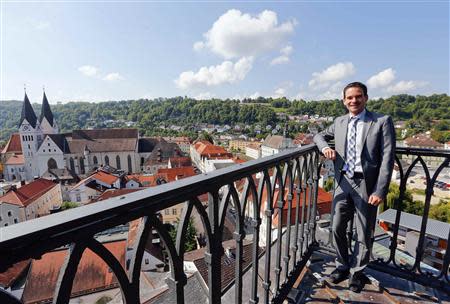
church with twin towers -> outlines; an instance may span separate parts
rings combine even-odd
[[[66,133],[60,133],[58,125],[44,91],[42,101],[41,112],[38,118],[25,92],[19,125],[19,132],[12,135],[2,152],[6,180],[17,180],[30,181],[45,174],[48,170],[69,169],[74,173],[82,176],[102,166],[109,166],[121,170],[126,173],[136,173],[141,172],[144,161],[149,157],[156,143],[148,138],[140,138],[138,130],[133,128],[117,129],[100,129],[76,130]]]

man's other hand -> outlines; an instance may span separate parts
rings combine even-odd
[[[376,206],[378,206],[383,200],[382,198],[376,195],[373,194],[369,197],[368,202],[370,204]]]
[[[335,150],[332,149],[328,147],[326,148],[324,148],[322,152],[327,159],[335,160],[336,156],[336,154]]]

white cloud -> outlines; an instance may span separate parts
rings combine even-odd
[[[85,65],[78,68],[78,71],[85,75],[85,76],[92,77],[96,76],[98,72],[98,68],[94,66],[89,65]]]
[[[280,53],[287,56],[291,54],[293,51],[293,47],[289,45],[285,47],[280,50]]]
[[[193,46],[193,48],[195,51],[199,51],[205,48],[205,46],[204,42],[200,41],[196,42],[195,42]]]
[[[338,99],[342,98],[342,90],[344,86],[342,82],[340,80],[329,87],[326,91],[322,93],[317,96],[316,97],[317,100],[327,100]]]
[[[240,95],[242,94],[237,94],[232,97],[232,99],[242,100],[246,98],[251,99],[258,99],[256,98],[263,96],[258,92],[256,92],[252,94],[248,94]]]
[[[228,11],[217,19],[209,31],[204,34],[205,42],[196,42],[193,47],[197,50],[207,47],[213,52],[222,56],[227,59],[252,56],[271,50],[278,48],[285,40],[287,36],[293,33],[296,23],[295,19],[278,24],[277,14],[272,11],[266,10],[256,16],[252,16],[249,14],[243,14],[240,10],[233,9]]]
[[[194,97],[194,99],[199,100],[205,100],[210,99],[215,97],[216,95],[209,92],[203,92]]]
[[[274,93],[273,98],[278,98],[286,96],[286,89],[284,88],[277,88]]]
[[[253,62],[253,57],[244,57],[235,63],[229,61],[225,61],[219,65],[216,66],[202,67],[197,72],[189,71],[182,72],[175,81],[177,86],[182,89],[186,89],[198,86],[215,86],[226,83],[232,84],[242,80],[246,77],[247,73],[251,70]]]
[[[108,81],[115,81],[124,80],[124,77],[118,73],[114,72],[115,73],[111,73],[107,74],[104,78],[103,76],[103,80]]]
[[[252,94],[247,97],[251,99],[256,99],[262,96],[259,92],[256,92]]]
[[[281,55],[275,58],[271,61],[270,65],[274,65],[285,64],[289,62],[290,60],[289,56],[292,52],[293,51],[293,47],[289,45],[280,50]]]
[[[373,88],[373,89],[387,86],[388,85],[394,81],[396,71],[391,68],[388,68],[371,77],[367,80],[367,84],[369,88]]]
[[[356,70],[354,66],[351,62],[345,62],[343,63],[341,62],[334,65],[330,66],[321,72],[315,72],[312,74],[312,78],[309,82],[309,86],[313,88],[322,88],[328,86],[329,82],[338,81],[344,79],[354,74],[355,74]]]
[[[276,65],[289,63],[290,60],[288,56],[283,55],[278,57],[277,57],[272,60],[270,64],[271,65]]]
[[[396,94],[405,93],[425,86],[429,84],[428,83],[423,81],[399,81],[394,85],[387,87],[386,91],[392,94]]]

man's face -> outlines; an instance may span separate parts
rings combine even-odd
[[[364,96],[363,90],[361,88],[355,87],[350,87],[345,91],[344,104],[349,111],[352,115],[357,115],[363,111],[367,102],[368,98],[368,96]]]

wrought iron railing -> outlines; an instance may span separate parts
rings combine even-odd
[[[139,282],[145,243],[152,231],[156,230],[165,245],[169,258],[171,274],[169,284],[174,287],[177,303],[184,303],[184,287],[187,281],[183,266],[185,236],[189,219],[194,209],[199,214],[206,236],[206,250],[205,257],[208,267],[208,295],[210,303],[219,303],[223,292],[221,288],[221,257],[223,253],[222,239],[225,219],[229,208],[236,209],[236,219],[234,237],[236,243],[234,287],[235,303],[242,303],[243,270],[242,261],[243,240],[246,236],[246,222],[251,224],[252,235],[247,237],[252,240],[251,287],[250,303],[282,303],[309,258],[316,244],[315,238],[319,163],[319,154],[315,145],[282,152],[274,156],[251,161],[209,173],[188,178],[55,214],[0,229],[0,274],[17,262],[30,258],[38,259],[44,254],[62,246],[68,246],[69,250],[62,268],[53,297],[53,303],[68,303],[71,296],[72,287],[77,268],[84,251],[89,249],[98,255],[110,268],[118,280],[124,303],[140,303]],[[107,248],[95,238],[96,234],[116,226],[125,224],[136,219],[142,219],[134,246],[132,262],[125,269]],[[178,226],[176,242],[172,241],[168,232],[157,214],[162,210],[184,202],[185,204]],[[17,299],[0,288],[0,303],[22,303]],[[206,192],[208,196],[207,209],[197,197]],[[258,266],[260,260],[265,262],[264,273],[259,273]],[[264,236],[261,232],[262,223],[267,227]],[[257,292],[262,285],[263,293]],[[275,250],[275,261],[271,260]],[[260,259],[261,249],[265,252]],[[276,221],[278,226],[271,229]],[[239,184],[244,186],[237,190]],[[265,245],[260,249],[260,243]]]
[[[429,218],[429,213],[435,186],[438,178],[442,173],[444,169],[449,170],[450,156],[450,150],[438,150],[411,148],[396,148],[396,163],[399,170],[400,180],[400,197],[395,201],[394,208],[396,211],[395,224],[393,225],[392,236],[390,242],[390,251],[389,258],[385,259],[379,258],[371,264],[372,267],[415,282],[428,286],[445,290],[450,293],[450,230],[449,228],[446,247],[444,248],[445,252],[442,257],[442,268],[438,271],[431,271],[423,261],[425,257],[427,230],[427,225]],[[408,181],[413,170],[422,170],[425,177],[425,193],[424,208],[422,217],[414,262],[409,266],[399,262],[398,238],[399,234],[401,215],[401,203],[405,198]]]
[[[449,170],[450,156],[450,151],[446,150],[437,150],[399,147],[396,150],[395,162],[397,167],[394,175],[398,169],[399,181],[399,188],[400,192],[399,197],[395,199],[393,209],[395,209],[395,221],[391,227],[389,241],[389,253],[387,257],[381,257],[372,255],[372,261],[369,266],[377,270],[388,273],[401,278],[450,293],[450,229],[448,233],[446,248],[442,248],[445,252],[442,256],[442,268],[439,270],[434,269],[424,262],[425,255],[426,251],[427,225],[431,203],[435,185],[438,178],[444,169]],[[423,214],[421,217],[420,229],[417,229],[419,234],[415,256],[405,255],[405,250],[399,250],[398,240],[399,232],[401,228],[400,222],[402,214],[401,208],[406,196],[408,180],[414,170],[423,170],[422,174],[425,176],[425,194]],[[347,231],[348,247],[351,252],[353,247],[352,241],[354,237],[355,229],[353,220],[350,220]],[[321,244],[324,248],[333,252],[331,233],[330,229],[328,238]],[[413,262],[408,264],[405,260],[404,257]]]

